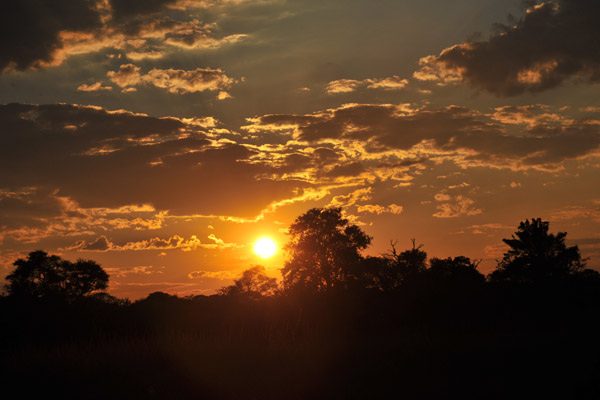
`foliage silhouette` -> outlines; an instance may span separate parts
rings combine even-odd
[[[427,267],[426,263],[427,257],[427,253],[421,249],[423,245],[416,246],[416,240],[411,238],[412,244],[412,248],[398,253],[396,249],[396,243],[391,243],[391,252],[387,256],[391,261],[392,274],[395,281],[395,286],[398,286],[405,282],[416,278],[425,272]]]
[[[482,283],[485,281],[485,276],[478,271],[477,268],[478,264],[471,261],[470,258],[462,256],[451,258],[449,257],[445,259],[435,258],[430,259],[430,267],[427,272],[429,276],[438,281],[444,281]]]
[[[299,398],[387,399],[393,396],[420,399],[455,398],[599,398],[600,392],[600,278],[598,272],[579,269],[580,257],[571,251],[574,268],[522,285],[520,280],[504,280],[502,284],[486,281],[477,270],[477,263],[466,257],[430,258],[416,242],[407,251],[396,251],[395,242],[387,256],[364,257],[359,254],[368,241],[353,240],[339,210],[324,216],[324,209],[315,209],[309,218],[301,220],[309,233],[296,230],[293,244],[320,244],[291,253],[307,263],[295,273],[322,286],[290,285],[277,292],[261,266],[252,267],[217,295],[180,297],[157,291],[136,302],[120,301],[103,293],[92,293],[70,302],[15,296],[0,297],[0,314],[4,323],[0,333],[0,384],[7,388],[18,387],[22,398],[182,399]],[[308,251],[313,248],[324,253],[331,265],[339,269],[328,287],[317,256]],[[63,260],[42,252],[36,257],[49,263],[48,270],[53,272]],[[542,223],[542,234],[560,254],[565,236],[555,235],[552,243]],[[533,259],[536,253],[512,242],[520,250],[510,257]],[[328,248],[327,237],[342,237],[341,246]],[[546,274],[547,262],[561,257],[540,257]],[[313,291],[296,296],[298,287],[307,287]]]
[[[341,208],[335,208],[323,209],[313,208],[296,219],[289,229],[289,241],[285,248],[289,254],[282,270],[284,289],[299,289],[311,292],[321,292],[333,289],[351,286],[355,281],[360,279],[360,263],[362,259],[360,252],[370,244],[371,238],[362,231],[358,226],[349,224],[347,219],[343,218]]]
[[[496,270],[490,276],[490,281],[533,282],[552,279],[562,279],[584,271],[585,265],[577,246],[567,247],[565,243],[567,232],[560,232],[556,235],[549,233],[549,222],[534,218],[530,222],[528,219],[521,223],[512,238],[503,240],[510,248],[504,255],[503,259],[499,262]]]
[[[276,278],[267,277],[264,266],[256,265],[244,271],[239,279],[235,280],[233,285],[227,286],[220,289],[219,293],[223,295],[249,298],[250,299],[256,299],[265,296],[271,296],[275,294],[278,288],[278,284]]]
[[[6,289],[10,295],[36,297],[34,298],[52,297],[73,300],[107,288],[109,279],[108,275],[95,261],[80,259],[73,263],[54,255],[49,255],[43,251],[39,250],[30,252],[27,259],[17,259],[13,264],[17,268],[5,278],[8,282]]]

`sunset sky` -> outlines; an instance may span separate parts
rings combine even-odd
[[[578,244],[590,267],[600,269],[600,4],[597,0],[519,1],[513,0],[327,0],[19,0],[0,4],[0,273],[9,274],[14,260],[38,248],[70,260],[80,258],[97,260],[110,275],[110,294],[136,299],[158,290],[180,295],[211,294],[254,264],[261,264],[275,277],[283,263],[287,227],[295,218],[313,207],[342,206],[345,216],[374,238],[366,254],[381,255],[397,240],[399,250],[409,248],[413,237],[432,258],[464,255],[481,261],[480,272],[489,273],[506,248],[502,243],[526,217],[549,219],[551,232],[566,231],[569,245]],[[274,239],[279,247],[274,257],[263,259],[253,252],[255,241],[265,235]]]

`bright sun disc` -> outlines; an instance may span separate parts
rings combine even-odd
[[[274,255],[276,251],[276,245],[274,241],[269,238],[261,238],[255,243],[254,250],[255,253],[262,258],[268,258]]]

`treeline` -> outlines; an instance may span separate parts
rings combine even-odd
[[[388,254],[378,257],[363,257],[360,252],[368,246],[372,239],[357,226],[350,224],[343,218],[341,208],[313,209],[296,219],[289,229],[290,240],[285,248],[289,255],[282,269],[283,281],[280,287],[274,279],[267,277],[263,268],[259,266],[246,270],[234,285],[223,288],[221,294],[256,298],[278,294],[303,294],[309,296],[316,293],[367,290],[383,293],[429,285],[442,285],[459,286],[464,289],[480,286],[485,283],[526,284],[573,281],[577,280],[600,281],[600,273],[591,269],[587,269],[577,246],[568,247],[565,243],[566,233],[562,231],[555,235],[549,232],[549,223],[540,219],[527,220],[521,223],[512,238],[502,240],[510,247],[493,272],[486,277],[477,270],[478,263],[465,256],[427,259],[427,253],[413,240],[411,249],[398,252],[395,243],[391,243],[391,249]]]
[[[31,253],[26,260],[17,260],[15,270],[6,278],[9,295],[0,299],[2,358],[4,387],[18,387],[24,397],[55,394],[63,398],[291,399],[322,398],[515,398],[527,397],[596,398],[600,392],[600,274],[587,268],[577,246],[565,246],[566,233],[550,234],[548,222],[537,219],[523,221],[511,238],[503,239],[509,248],[493,272],[486,277],[477,270],[477,262],[463,256],[428,259],[423,247],[413,241],[411,248],[401,251],[392,243],[389,253],[376,258],[361,255],[372,239],[358,227],[351,224],[335,209],[311,209],[290,226],[282,283],[266,275],[263,267],[255,266],[213,296],[176,297],[159,291],[133,303],[104,293],[109,278],[94,261],[68,262],[40,251]]]
[[[289,241],[285,247],[288,256],[281,271],[283,282],[267,276],[263,266],[254,266],[246,270],[232,285],[224,287],[217,294],[221,296],[243,297],[250,301],[265,297],[289,295],[304,297],[323,293],[369,291],[376,293],[387,293],[424,285],[457,285],[464,288],[481,286],[485,283],[527,284],[571,281],[575,280],[600,281],[600,273],[586,267],[577,246],[565,246],[566,232],[549,233],[549,223],[540,219],[522,221],[513,237],[502,240],[509,247],[494,271],[486,277],[477,270],[478,262],[464,256],[427,259],[427,253],[412,239],[412,248],[399,252],[393,242],[389,253],[378,257],[364,257],[361,253],[373,240],[357,226],[351,224],[343,217],[341,208],[319,209],[315,208],[298,217],[289,229]],[[108,287],[109,275],[93,260],[79,260],[71,262],[38,250],[30,253],[27,258],[14,261],[15,269],[7,277],[6,291],[13,298],[61,299],[67,302],[74,302],[86,297],[125,305],[128,301],[116,299],[103,291]],[[151,297],[161,297],[161,292],[156,292]],[[164,293],[163,298],[171,298]]]

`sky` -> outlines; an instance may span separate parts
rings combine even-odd
[[[384,255],[394,242],[399,250],[410,248],[413,237],[431,257],[467,256],[480,261],[480,272],[489,273],[507,248],[503,243],[526,218],[549,220],[551,232],[567,232],[567,245],[578,245],[590,268],[600,269],[600,64],[600,3],[595,0],[520,1],[514,0],[378,0],[23,0],[0,4],[0,276],[10,273],[14,260],[38,249],[70,259],[95,259],[110,275],[109,294],[136,299],[158,290],[180,295],[212,294],[253,265],[264,265],[269,275],[277,277],[285,259],[286,229],[299,216],[314,207],[342,207],[345,217],[374,238],[365,255]],[[275,240],[278,249],[274,257],[263,259],[252,252],[255,241],[265,235]]]

